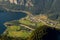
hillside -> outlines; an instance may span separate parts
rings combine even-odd
[[[41,40],[44,35],[46,35],[47,31],[49,32],[47,29],[50,29],[50,28],[53,30],[55,29],[55,30],[58,30],[59,31],[60,30],[60,24],[58,22],[55,21],[53,21],[49,19],[48,18],[47,16],[44,15],[37,15],[37,16],[33,16],[32,18],[29,15],[25,17],[18,20],[14,20],[9,22],[4,23],[5,26],[6,26],[7,29],[5,30],[5,32],[2,34],[2,36],[6,36],[8,38],[9,37],[10,38],[11,37],[11,38],[20,38],[24,40],[26,39],[27,40],[27,39],[32,39],[33,40],[35,37],[37,37],[36,39],[40,39],[41,38]],[[38,33],[39,35],[36,35]],[[39,34],[40,32],[41,34]],[[37,36],[39,36],[39,38]],[[31,38],[32,36],[33,38]],[[37,29],[37,28],[39,28]],[[35,36],[34,35],[35,34]],[[36,32],[35,31],[36,31]],[[40,35],[40,36],[39,36]],[[33,36],[34,36],[34,37]],[[19,40],[20,40],[20,39]]]
[[[7,1],[8,2],[4,2],[0,3],[1,4],[7,4],[2,6],[9,9],[11,9],[14,10],[12,9],[17,10],[21,10],[25,11],[23,10],[31,12],[33,15],[40,14],[44,14],[48,15],[50,19],[60,21],[60,10],[59,12],[60,8],[60,4],[59,6],[60,2],[60,0],[32,0],[34,1],[30,1],[32,2],[34,6],[29,6],[21,5],[11,4]]]

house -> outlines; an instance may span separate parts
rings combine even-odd
[[[17,4],[17,0],[9,0],[10,4],[11,3]]]
[[[29,7],[34,6],[32,0],[9,0],[10,3],[12,3],[20,5],[24,5]]]

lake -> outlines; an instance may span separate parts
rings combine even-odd
[[[57,29],[48,28],[47,31],[48,32],[43,38],[43,40],[60,40],[60,31],[56,30]]]
[[[27,14],[20,12],[0,12],[0,34],[1,34],[6,30],[6,26],[5,28],[4,23],[9,21],[16,20],[20,19],[21,18],[26,16]]]
[[[1,34],[6,30],[6,26],[5,28],[4,23],[9,21],[16,20],[17,20],[26,16],[27,14],[20,12],[0,12],[0,34]],[[48,31],[48,34],[42,39],[47,40],[60,40],[60,32],[55,30],[50,29],[46,30]]]

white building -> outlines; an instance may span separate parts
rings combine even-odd
[[[34,6],[32,2],[32,0],[26,0],[26,6]]]
[[[20,0],[20,5],[24,5],[24,0]]]
[[[9,0],[10,3],[12,3],[20,5],[24,5],[28,7],[34,6],[33,2],[31,1],[33,0],[13,0]],[[24,1],[25,1],[27,2],[25,3]]]
[[[17,0],[9,0],[10,4],[11,3],[17,4]]]

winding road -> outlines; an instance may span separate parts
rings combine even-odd
[[[40,20],[42,19],[38,20],[46,25],[51,26],[49,27],[60,29],[60,26],[56,25],[59,24],[58,22],[50,20]]]
[[[7,11],[16,12],[22,12],[28,15],[32,15],[32,13],[28,11],[24,10],[20,10],[10,9],[6,7],[5,8],[6,4],[0,4],[0,6],[3,6],[1,7]]]
[[[31,28],[28,26],[21,24],[19,25],[27,28],[31,30],[36,30],[32,28]]]
[[[60,23],[54,22],[51,20],[44,20],[38,19],[40,20],[37,19],[38,22],[41,22],[45,24],[45,25],[49,25],[51,27],[60,29],[60,26],[56,25]],[[22,12],[27,14],[28,15],[32,15],[32,13],[28,11],[22,10],[17,10],[11,9],[4,7],[5,4],[2,5],[2,4],[0,4],[1,5],[3,6],[4,9],[8,11],[15,12]],[[34,30],[34,29],[27,27],[29,26],[21,25],[24,26],[32,30]],[[54,1],[53,5],[55,3]],[[35,20],[35,19],[34,18],[34,20]]]

